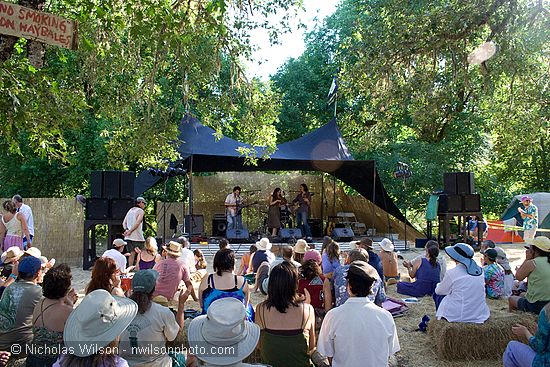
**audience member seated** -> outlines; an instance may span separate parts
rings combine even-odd
[[[337,268],[341,267],[340,258],[340,249],[338,244],[333,241],[327,246],[325,250],[322,254],[322,271],[324,276],[328,278],[332,278],[334,272]]]
[[[544,236],[540,236],[533,239],[527,240],[528,246],[526,246],[526,259],[516,272],[516,280],[521,281],[527,278],[528,284],[527,291],[524,296],[513,296],[509,297],[509,310],[512,311],[518,309],[522,311],[539,314],[542,309],[550,300],[550,239]]]
[[[192,298],[196,301],[198,300],[191,282],[189,269],[187,265],[181,257],[181,244],[171,240],[168,245],[163,247],[167,257],[156,264],[153,269],[157,271],[159,275],[153,296],[164,296],[169,302],[173,299],[175,294],[178,290],[180,285],[180,281],[184,282],[186,289],[190,291]]]
[[[179,294],[177,316],[168,308],[152,302],[153,294],[159,274],[156,270],[149,269],[136,272],[132,280],[132,294],[130,298],[138,305],[138,310],[136,315],[122,334],[120,340],[121,351],[120,355],[128,362],[129,366],[142,366],[157,367],[172,366],[172,358],[165,352],[166,342],[174,340],[184,325],[184,314],[185,302],[190,294],[189,289]],[[173,358],[184,363],[185,359],[184,354],[175,354]],[[141,351],[133,353],[132,347],[140,346]]]
[[[510,265],[506,252],[500,247],[495,247],[497,254],[497,258],[496,262],[503,268],[504,272],[504,297],[508,297],[511,296],[515,278]]]
[[[199,361],[199,365],[213,367],[220,366],[253,367],[249,364],[241,362],[255,350],[260,336],[260,328],[255,324],[246,320],[246,314],[242,303],[231,297],[217,300],[212,303],[206,314],[193,319],[188,328],[188,337],[190,348],[198,352],[194,355]],[[215,350],[221,346],[235,352],[222,356],[210,353],[211,350]],[[263,367],[268,367],[263,365],[256,364],[252,366]]]
[[[123,239],[117,238],[112,243],[113,248],[107,250],[103,253],[102,257],[112,258],[115,262],[120,273],[126,273],[126,266],[127,262],[126,257],[122,253],[127,243]]]
[[[219,243],[219,250],[226,249],[230,248],[229,243],[229,242],[226,238],[222,238],[221,240],[220,238],[218,245]]]
[[[550,302],[542,310],[539,316],[535,335],[532,335],[526,326],[518,324],[512,328],[513,333],[528,342],[527,344],[517,341],[510,341],[503,356],[504,367],[545,367],[550,366]]]
[[[23,254],[23,252],[20,248],[16,246],[12,246],[5,251],[1,256],[1,260],[3,264],[2,272],[1,272],[0,276],[5,279],[4,281],[0,280],[0,299],[6,287],[14,283],[17,278],[17,266],[19,261]]]
[[[415,297],[422,297],[428,295],[432,295],[437,284],[440,280],[440,266],[437,260],[439,253],[439,248],[434,246],[425,247],[425,256],[412,263],[404,260],[403,264],[407,269],[411,279],[417,279],[413,282],[398,282],[396,289],[398,293]]]
[[[321,268],[322,264],[322,256],[320,252],[315,249],[309,249],[304,255],[303,262],[309,261],[310,260],[314,260]]]
[[[349,296],[348,292],[347,273],[350,264],[355,261],[363,261],[368,263],[369,256],[367,251],[362,248],[357,248],[350,251],[347,256],[345,265],[335,270],[333,280],[335,295],[335,308],[345,303]],[[368,296],[370,300],[380,307],[386,299],[386,296],[382,279],[378,276],[377,276],[370,292]]]
[[[88,294],[98,289],[103,289],[116,296],[124,296],[124,292],[121,287],[121,282],[120,273],[115,262],[112,258],[101,257],[94,262],[91,275],[91,279],[88,285],[87,285],[85,293]]]
[[[472,247],[463,243],[459,243],[453,246],[449,246],[445,248],[445,252],[453,259],[456,264],[454,268],[447,271],[444,278],[437,286],[435,290],[434,300],[436,301],[436,316],[438,320],[445,319],[449,322],[478,323],[483,323],[490,317],[490,312],[486,303],[485,292],[485,285],[482,268],[473,260],[474,252]]]
[[[296,241],[296,243],[293,248],[294,254],[294,259],[301,264],[303,260],[304,255],[309,248],[309,247],[308,243],[304,240],[300,239]]]
[[[254,291],[258,289],[260,290],[262,294],[267,295],[268,284],[269,280],[269,276],[273,268],[284,261],[288,261],[298,269],[300,268],[302,262],[298,262],[293,259],[294,253],[293,247],[289,246],[283,246],[280,250],[280,254],[283,256],[278,256],[270,263],[264,263],[260,266],[256,275],[256,281]]]
[[[194,282],[200,282],[204,277],[207,273],[207,262],[203,253],[200,249],[195,249],[193,252],[195,260],[195,269],[196,269],[195,273],[191,274],[191,280]]]
[[[65,264],[61,264],[47,271],[44,277],[42,291],[43,297],[34,308],[32,323],[33,338],[32,343],[35,347],[30,350],[42,350],[43,352],[34,354],[30,352],[26,360],[26,367],[50,367],[55,363],[63,346],[63,331],[68,318],[78,297],[75,291],[71,286],[72,276],[70,268]],[[43,350],[45,345],[53,347],[51,349]],[[54,354],[46,353],[54,350],[59,352]]]
[[[86,295],[80,304],[76,307],[67,320],[64,330],[64,342],[66,350],[72,354],[62,354],[52,367],[72,367],[79,366],[102,367],[127,367],[128,363],[122,358],[116,354],[118,347],[120,334],[125,330],[137,314],[138,306],[133,300],[123,297],[113,296],[107,291],[103,289],[97,289]]]
[[[252,271],[252,273],[257,273],[258,269],[263,262],[271,263],[274,259],[274,254],[270,250],[272,245],[267,238],[263,238],[258,242],[256,243],[257,251],[252,254],[250,262]]]
[[[447,266],[447,259],[440,251],[440,255],[437,257],[437,261],[440,267],[440,281],[443,279],[446,272]],[[433,240],[428,240],[425,246],[425,249],[428,249],[430,247],[435,247],[439,249],[439,245],[438,242]],[[418,261],[422,261],[420,260],[425,257],[424,253],[423,255],[419,255],[413,259],[410,263],[414,263]]]
[[[190,244],[189,240],[185,237],[181,236],[176,239],[176,240],[181,246],[181,257],[182,259],[188,267],[189,273],[192,274],[196,271],[195,266],[195,261],[194,254],[192,250],[190,250]]]
[[[504,271],[501,266],[496,263],[496,260],[498,255],[496,249],[488,249],[484,251],[484,260],[485,266],[483,267],[485,280],[486,290],[487,297],[494,299],[504,296]]]
[[[275,367],[310,367],[310,356],[315,348],[315,316],[313,307],[309,304],[305,303],[298,293],[298,273],[296,267],[286,261],[273,268],[270,278],[267,299],[256,307],[256,323],[261,327],[259,346],[262,362]]]
[[[319,328],[326,312],[332,308],[332,293],[330,281],[322,275],[322,272],[319,263],[312,259],[304,262],[300,269],[300,276],[298,290],[299,293],[304,295],[306,302],[310,303],[313,307],[315,312],[317,328]]]
[[[248,284],[243,276],[239,276],[234,273],[235,267],[235,254],[233,250],[227,248],[217,251],[213,260],[213,266],[214,272],[203,279],[199,287],[199,302],[202,308],[202,314],[206,314],[210,305],[217,299],[231,297],[238,299],[246,307],[247,313],[247,320],[254,321],[254,312],[252,307],[249,303],[250,294]]]
[[[394,252],[394,245],[389,239],[385,238],[380,242],[381,251],[379,256],[381,260],[383,269],[384,283],[393,284],[400,280],[400,275],[398,271],[398,257],[396,252]]]
[[[41,287],[37,284],[42,272],[41,260],[30,255],[29,257],[22,259],[18,265],[18,278],[15,283],[8,287],[4,292],[0,301],[0,350],[5,351],[10,351],[11,346],[18,343],[21,348],[22,354],[12,356],[18,359],[24,357],[26,349],[25,346],[32,341],[33,336],[32,329],[32,317],[34,308],[41,298],[42,291]]]
[[[368,264],[375,268],[379,275],[380,279],[384,280],[383,279],[383,268],[381,260],[379,256],[374,252],[373,247],[373,241],[369,238],[365,237],[355,243],[356,248],[363,248],[368,252],[369,258]]]
[[[240,275],[246,275],[252,273],[252,269],[250,265],[250,260],[252,256],[257,250],[257,249],[256,245],[251,245],[248,252],[245,254],[243,256],[240,263],[239,269],[237,274]]]
[[[349,266],[347,273],[348,291],[350,298],[341,306],[328,311],[322,324],[317,347],[319,353],[332,359],[332,367],[388,366],[389,357],[400,350],[396,327],[392,315],[382,308],[375,306],[369,298],[372,286],[379,276],[374,268],[363,261],[354,261]]]
[[[152,237],[148,237],[145,241],[144,249],[142,250],[137,247],[135,249],[137,256],[136,267],[136,271],[143,270],[151,269],[161,260],[161,256],[158,253],[158,245],[156,239]]]

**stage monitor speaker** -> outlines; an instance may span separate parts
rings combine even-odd
[[[212,221],[212,236],[217,237],[224,237],[226,236],[227,226],[227,221],[225,217],[221,218],[214,217]]]
[[[119,198],[120,192],[120,171],[103,171],[103,185],[102,198]]]
[[[109,200],[101,198],[86,198],[86,219],[91,220],[104,220],[110,218],[109,207]]]
[[[469,212],[479,212],[481,211],[481,207],[480,196],[479,194],[466,194],[468,195],[464,195],[464,211]]]
[[[332,232],[332,237],[335,241],[344,242],[348,242],[353,240],[354,234],[351,228],[334,228]]]
[[[446,195],[444,194],[439,196],[438,209],[438,213],[459,213],[463,211],[463,197],[460,195]]]
[[[249,239],[249,234],[248,230],[243,228],[244,229],[227,229],[226,233],[226,237],[228,241],[233,243],[235,242],[239,242],[248,241]]]
[[[94,198],[100,198],[102,197],[103,175],[103,171],[92,171],[90,174],[90,183],[91,197]]]
[[[281,229],[280,230],[279,237],[283,240],[287,240],[293,238],[298,239],[302,238],[302,233],[300,229],[298,228],[283,228]]]
[[[307,220],[310,227],[312,237],[323,237],[323,235],[322,220],[317,218],[311,218]]]
[[[133,207],[134,203],[134,199],[110,199],[111,207],[111,218],[114,220],[124,220],[125,217],[128,211]]]
[[[135,176],[135,172],[131,171],[120,171],[120,187],[119,198],[129,199],[134,197],[134,188]]]
[[[184,222],[184,224],[185,232],[190,235],[202,235],[204,232],[204,216],[202,215],[185,215]]]

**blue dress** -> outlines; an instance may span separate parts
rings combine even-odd
[[[438,262],[435,267],[431,265],[428,259],[424,257],[422,260],[421,264],[416,273],[416,281],[412,282],[397,282],[397,291],[398,293],[415,297],[421,297],[433,294],[436,286],[440,281],[440,273],[441,269]]]
[[[246,300],[245,295],[243,289],[246,283],[247,283],[245,279],[242,286],[238,289],[237,282],[237,275],[234,276],[235,284],[234,289],[224,290],[216,289],[214,283],[213,274],[210,274],[208,278],[208,286],[203,292],[203,309],[202,314],[206,316],[207,310],[211,303],[218,299],[226,298],[231,297],[235,298],[242,302],[246,307],[246,317],[247,321],[254,322],[254,309],[250,303],[247,305],[245,304]]]

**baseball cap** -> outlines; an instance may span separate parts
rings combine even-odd
[[[33,256],[29,256],[22,259],[18,266],[18,270],[20,273],[31,274],[36,274],[41,268],[42,263],[41,259]]]
[[[146,204],[146,200],[142,197],[140,196],[136,198],[136,201],[137,203],[142,202]]]
[[[532,197],[528,195],[524,195],[521,197],[521,201],[529,200],[532,201]]]
[[[126,243],[123,239],[118,238],[113,241],[113,246],[116,247],[121,247],[127,245],[127,241]]]
[[[159,273],[155,270],[151,269],[141,270],[135,273],[132,282],[132,290],[138,292],[149,293],[155,288],[157,279],[159,277]]]

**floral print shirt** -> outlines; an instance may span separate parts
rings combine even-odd
[[[498,298],[504,296],[504,277],[505,273],[502,267],[496,263],[484,266],[484,273],[486,289],[486,293],[488,297],[493,299]]]
[[[526,214],[533,215],[533,218],[525,218],[523,224],[523,229],[526,230],[537,229],[538,227],[538,209],[535,205],[531,204],[525,210]]]

